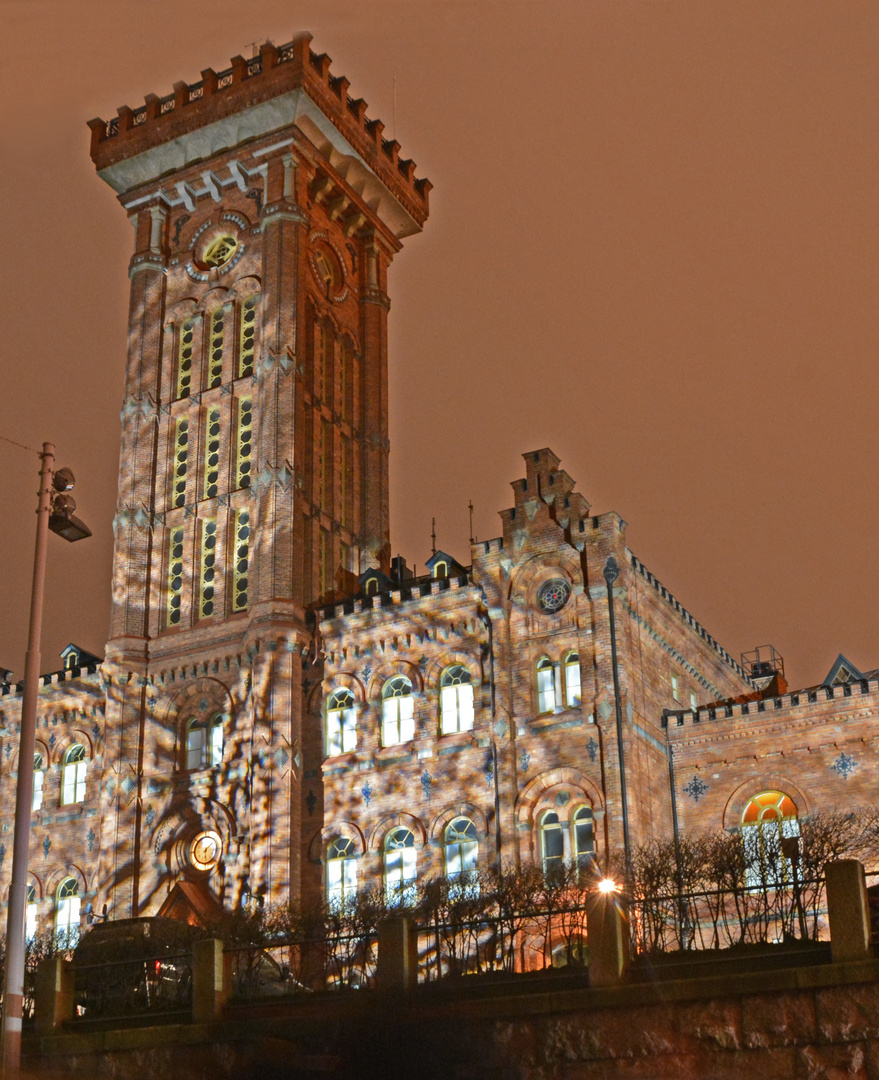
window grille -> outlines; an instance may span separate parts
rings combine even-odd
[[[256,324],[256,312],[258,300],[258,294],[253,294],[244,301],[242,308],[238,370],[238,378],[253,375],[254,363]]]
[[[192,367],[194,328],[194,319],[190,318],[183,321],[179,329],[177,364],[176,395],[177,399],[188,397],[191,391]]]
[[[210,322],[208,376],[207,384],[209,389],[220,386],[222,381],[224,355],[226,310],[223,306],[212,311]]]
[[[182,528],[171,530],[169,547],[167,620],[169,627],[179,625],[181,618],[181,606],[183,590],[183,548],[184,532]]]
[[[235,516],[235,534],[233,558],[232,607],[233,611],[242,611],[248,607],[248,586],[250,526],[249,511],[241,510]]]
[[[214,614],[215,608],[216,547],[217,531],[217,524],[215,519],[205,519],[202,523],[202,534],[200,568],[200,602],[199,613],[201,618],[209,617]]]
[[[253,434],[253,406],[251,397],[239,398],[238,405],[236,432],[236,489],[249,488],[251,481]]]
[[[208,411],[206,425],[205,451],[204,498],[213,498],[218,494],[220,437],[220,407],[211,407]]]
[[[183,507],[185,503],[186,489],[186,480],[188,464],[188,449],[189,439],[188,434],[189,422],[187,417],[176,421],[175,425],[174,444],[173,507]]]

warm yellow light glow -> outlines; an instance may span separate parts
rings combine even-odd
[[[614,880],[609,878],[605,878],[600,881],[598,885],[599,892],[607,894],[614,892],[618,889]]]

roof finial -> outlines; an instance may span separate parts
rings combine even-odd
[[[471,499],[468,504],[469,514],[469,518],[470,532],[469,541],[471,545],[475,542],[473,530],[473,511],[474,507]]]
[[[436,543],[435,517],[432,517],[432,531],[431,535],[432,545],[432,555],[437,553]]]

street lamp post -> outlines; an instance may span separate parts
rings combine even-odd
[[[9,1080],[16,1080],[20,1071],[21,1038],[25,956],[25,924],[31,815],[32,809],[36,718],[41,658],[40,649],[47,537],[50,530],[71,542],[92,535],[87,527],[72,514],[76,503],[64,493],[73,487],[74,475],[67,469],[54,470],[54,444],[45,442],[40,456],[42,463],[38,496],[37,519],[28,644],[26,655],[21,714],[11,881],[8,904],[3,1003],[3,1076]]]
[[[621,805],[627,885],[631,882],[631,855],[629,829],[622,718],[617,657],[613,587],[620,573],[620,567],[611,553],[606,561],[603,571],[608,595],[612,669],[615,703],[618,755],[619,762]]]

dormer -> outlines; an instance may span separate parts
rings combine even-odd
[[[70,642],[60,653],[63,670],[68,671],[81,667],[97,664],[101,662],[100,657],[93,654]]]
[[[425,564],[430,576],[435,579],[441,579],[466,574],[466,570],[447,553],[438,549]]]
[[[843,685],[863,680],[864,676],[841,652],[837,657],[822,684],[826,686]]]
[[[359,583],[363,596],[373,596],[392,591],[393,584],[390,578],[377,568],[370,568],[359,576]]]

